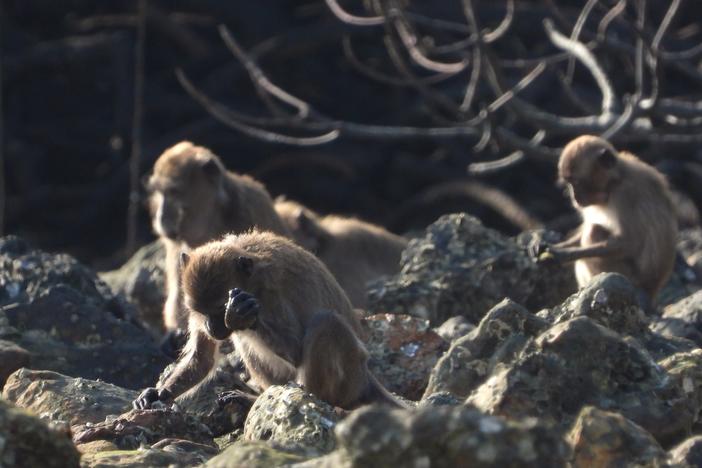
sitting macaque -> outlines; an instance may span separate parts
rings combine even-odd
[[[367,366],[368,353],[358,338],[360,326],[347,296],[322,262],[309,252],[287,239],[269,232],[254,231],[245,234],[228,236],[220,240],[211,242],[182,255],[184,303],[189,311],[189,338],[182,355],[176,366],[159,387],[144,390],[134,403],[134,408],[148,408],[156,401],[168,402],[191,389],[206,378],[214,365],[219,343],[223,340],[232,339],[254,384],[262,390],[272,385],[296,381],[316,396],[338,407],[349,409],[371,402],[382,402],[402,406],[372,375]]]
[[[273,201],[263,185],[248,176],[235,174],[226,170],[219,158],[204,147],[196,146],[189,142],[181,142],[166,150],[157,160],[147,185],[150,195],[150,206],[153,228],[166,246],[166,264],[167,298],[164,308],[164,324],[167,330],[172,331],[187,328],[187,316],[181,304],[178,265],[178,259],[181,251],[187,251],[230,232],[241,233],[255,227],[289,236],[288,230],[273,208]]]
[[[394,274],[399,271],[401,254],[407,244],[407,240],[380,227],[357,219],[332,215],[322,216],[296,202],[279,198],[275,202],[276,210],[284,221],[296,242],[319,257],[330,270],[346,292],[355,307],[365,308],[366,300],[366,283],[370,280],[386,275]]]
[[[648,301],[653,301],[670,276],[675,262],[677,230],[676,215],[667,182],[661,173],[632,154],[617,151],[610,143],[596,136],[581,136],[568,143],[561,155],[558,166],[560,182],[566,185],[574,207],[581,213],[583,222],[574,236],[556,245],[538,248],[536,254],[540,260],[575,261],[575,273],[579,286],[585,286],[592,277],[602,272],[619,272],[648,294]]]

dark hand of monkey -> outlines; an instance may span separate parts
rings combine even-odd
[[[159,390],[155,388],[151,387],[142,391],[138,398],[132,403],[134,409],[148,409],[157,401],[164,403],[164,404],[172,402],[173,399],[170,391],[166,389]]]
[[[550,244],[545,241],[541,236],[537,236],[531,240],[527,248],[528,255],[533,262],[540,262],[544,260],[542,257],[546,257],[548,252],[550,248]]]
[[[245,409],[249,409],[253,404],[257,398],[256,395],[239,390],[233,390],[220,393],[217,397],[217,403],[220,409],[230,404],[235,403],[239,405]]]
[[[258,313],[260,309],[260,304],[254,296],[237,288],[235,288],[229,291],[229,298],[225,307],[225,325],[231,330],[243,330],[255,327],[257,321]]]

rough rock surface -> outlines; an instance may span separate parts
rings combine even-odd
[[[36,371],[28,369],[21,369],[10,376],[3,390],[3,397],[19,406],[43,417],[47,417],[52,421],[63,421],[72,425],[87,422],[95,423],[102,421],[110,414],[120,414],[130,409],[132,400],[137,396],[138,392],[125,389],[103,382],[69,377],[50,371]]]
[[[131,307],[118,297],[91,271],[68,255],[54,255],[31,249],[25,242],[15,237],[0,238],[0,339],[12,341],[30,353],[29,366],[34,369],[53,370],[69,376],[103,380],[123,387],[136,389],[153,383],[167,362],[152,337],[137,321]]]
[[[209,379],[187,394],[176,399],[177,406],[183,411],[199,418],[212,432],[215,437],[230,433],[236,429],[242,429],[249,407],[237,400],[222,398],[227,392],[238,390],[250,393],[253,391],[243,383],[244,375],[244,367],[237,353],[233,351],[221,357],[215,369]],[[159,383],[167,376],[176,364],[172,362],[160,375]]]
[[[78,468],[80,455],[67,433],[48,427],[45,422],[4,400],[0,400],[0,465],[4,468],[38,467],[57,468]]]
[[[198,419],[185,413],[168,408],[161,409],[133,410],[118,416],[108,416],[104,421],[97,423],[88,423],[72,426],[73,439],[76,444],[84,444],[99,440],[109,441],[119,448],[131,450],[137,448],[143,444],[154,444],[164,439],[176,438],[215,447],[211,431]]]
[[[191,467],[200,466],[217,453],[215,449],[186,441],[180,441],[180,443],[172,443],[168,445],[162,445],[140,448],[133,450],[120,450],[100,451],[84,454],[81,459],[81,468],[143,467]]]
[[[553,323],[560,323],[578,317],[588,317],[600,324],[623,335],[639,335],[647,331],[647,320],[644,312],[639,302],[638,291],[626,277],[616,273],[603,273],[594,277],[588,285],[568,298],[561,304],[540,315]]]
[[[25,349],[10,341],[4,340],[0,340],[0,390],[10,375],[17,370],[28,365],[30,361],[30,353]]]
[[[305,460],[304,456],[273,446],[273,444],[261,441],[238,441],[228,447],[217,456],[209,460],[205,466],[208,468],[238,468],[242,467],[253,468],[264,468],[280,466],[288,466]]]
[[[667,454],[653,437],[642,428],[619,414],[600,410],[593,407],[585,407],[581,411],[568,436],[569,441],[572,445],[573,453],[572,463],[574,468],[630,466],[663,467],[669,466]]]
[[[165,249],[162,243],[158,240],[141,248],[119,269],[100,273],[101,279],[107,283],[115,293],[121,293],[136,307],[143,321],[155,332],[162,330],[162,311],[166,295],[164,266],[165,262]]]
[[[368,334],[366,345],[370,355],[369,364],[370,370],[383,384],[389,390],[411,400],[416,400],[420,398],[427,384],[429,372],[443,353],[448,348],[448,344],[430,328],[427,320],[406,315],[386,314],[377,314],[363,319],[362,322]]]
[[[444,215],[426,229],[425,236],[411,240],[402,257],[400,273],[393,277],[373,283],[369,290],[369,310],[373,312],[404,313],[428,319],[436,327],[449,318],[458,315],[464,316],[472,323],[478,323],[490,308],[507,296],[516,301],[531,307],[552,306],[575,289],[572,280],[572,270],[559,266],[546,266],[532,262],[527,253],[525,235],[517,242],[483,226],[477,219],[465,214]],[[541,287],[547,277],[550,282],[548,289]]]
[[[448,319],[433,330],[446,341],[450,343],[466,335],[475,329],[475,325],[471,324],[464,316],[455,316]]]
[[[284,386],[271,386],[259,396],[249,413],[244,426],[244,439],[250,441],[270,441],[283,447],[312,456],[329,452],[335,448],[333,429],[338,420],[338,416],[330,405],[314,397],[295,384],[288,384]]]
[[[698,435],[690,438],[684,441],[669,451],[670,461],[677,464],[682,465],[686,464],[692,467],[698,467],[702,466],[702,436]]]
[[[664,369],[676,388],[681,389],[685,401],[693,410],[698,416],[702,408],[702,349],[698,348],[688,352],[682,352],[674,354],[658,362],[661,368]],[[699,425],[699,416],[696,421]]]
[[[692,340],[699,346],[702,346],[702,291],[699,291],[665,308],[661,318],[651,325],[653,330],[665,336],[672,337],[680,337]]]
[[[555,431],[538,423],[535,419],[520,421],[510,421],[486,415],[474,409],[462,406],[456,407],[427,407],[412,411],[392,409],[379,406],[370,406],[355,411],[336,427],[339,449],[326,457],[310,461],[302,466],[332,467],[429,466],[512,467],[536,466],[545,468],[564,466],[569,454],[568,446]]]
[[[506,298],[488,312],[475,330],[454,342],[448,352],[443,355],[431,372],[425,396],[438,392],[448,392],[458,397],[465,398],[486,379],[498,363],[509,362],[527,343],[529,338],[537,335],[549,326],[548,322],[532,314],[521,306]]]
[[[547,422],[570,424],[582,407],[589,404],[600,408],[618,411],[653,434],[660,443],[665,444],[688,433],[697,416],[695,406],[635,339],[626,339],[586,317],[579,317],[556,325],[544,332],[508,366],[497,366],[489,378],[471,394],[466,401],[489,413],[513,417],[535,416]]]

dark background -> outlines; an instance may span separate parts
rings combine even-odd
[[[244,68],[227,50],[216,29],[223,23],[277,85],[314,105],[322,113],[348,121],[378,124],[427,126],[444,124],[430,111],[426,96],[409,86],[381,83],[364,75],[343,55],[342,38],[348,36],[366,63],[391,71],[383,48],[383,28],[359,28],[341,23],[322,1],[278,0],[240,1],[148,1],[146,28],[141,173],[146,174],[161,151],[185,138],[215,151],[232,171],[250,173],[265,183],[273,195],[284,194],[319,211],[354,214],[402,232],[425,226],[443,213],[463,210],[479,216],[486,224],[512,234],[520,229],[482,202],[454,187],[472,179],[465,170],[468,163],[504,156],[510,152],[497,143],[475,152],[475,141],[464,138],[373,140],[343,137],[325,146],[306,148],[265,143],[239,133],[215,120],[183,90],[174,75],[178,67],[205,93],[232,108],[253,115],[267,115]],[[18,0],[1,2],[4,187],[6,197],[5,232],[24,236],[37,246],[52,251],[66,251],[99,268],[112,268],[124,261],[127,224],[137,18],[136,1],[86,1]],[[575,222],[566,200],[555,185],[555,162],[536,159],[477,179],[510,195],[531,215],[564,230]],[[668,172],[677,188],[697,205],[701,200],[697,143],[671,144],[632,141],[623,143]],[[517,16],[508,37],[493,46],[496,53],[531,56],[554,52],[539,21],[553,13],[548,2],[517,2]],[[523,92],[529,101],[553,108],[569,106],[554,90],[555,71],[551,70]],[[413,2],[413,10],[434,18],[463,21],[459,2]],[[699,99],[700,78],[673,71],[666,76],[667,92]],[[481,20],[494,26],[505,13],[501,2],[477,2]],[[586,71],[575,72],[581,98],[599,103],[599,95]],[[465,85],[466,73],[435,86],[445,95],[458,100]],[[604,49],[601,54],[609,70],[625,71],[613,78],[617,87],[629,87],[630,75]],[[699,20],[700,7],[686,5],[674,24],[677,29]],[[138,243],[153,240],[145,208],[139,210]],[[498,122],[529,138],[532,132],[525,124],[500,115]],[[569,21],[576,19],[583,2],[557,2]],[[557,148],[575,135],[550,135],[549,147]],[[660,18],[665,11],[665,2],[651,2],[649,15]],[[481,85],[477,92],[486,103],[496,97]],[[344,2],[358,13],[361,2]],[[693,45],[700,42],[695,32],[687,41]]]

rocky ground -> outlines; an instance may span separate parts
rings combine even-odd
[[[291,465],[303,467],[400,466],[541,467],[702,466],[702,319],[702,283],[697,280],[702,249],[702,231],[682,232],[679,263],[660,299],[660,315],[647,315],[641,308],[636,290],[621,275],[603,274],[577,293],[570,268],[532,263],[524,248],[538,232],[509,238],[487,228],[469,215],[443,216],[412,241],[403,256],[401,273],[369,285],[370,308],[363,320],[372,370],[389,389],[417,407],[407,411],[371,406],[347,413],[329,406],[293,384],[272,387],[262,394],[247,415],[239,405],[217,397],[237,387],[245,375],[235,350],[223,357],[213,377],[190,400],[178,400],[171,408],[132,410],[131,403],[140,388],[153,385],[170,362],[158,351],[158,317],[163,295],[162,255],[159,245],[148,245],[120,270],[98,275],[69,257],[36,251],[19,238],[5,237],[0,246],[0,467],[48,466],[55,467],[169,466],[260,467]]]

